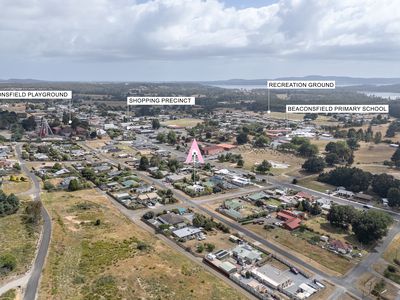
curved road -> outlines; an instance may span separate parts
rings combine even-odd
[[[51,219],[46,209],[42,205],[42,210],[41,212],[43,220],[43,225],[40,242],[36,257],[32,268],[29,274],[29,279],[26,285],[23,300],[35,300],[38,290],[41,275],[47,254],[50,243],[51,237]],[[31,173],[22,158],[21,151],[21,144],[18,144],[16,148],[17,156],[21,166],[22,171],[30,178],[33,183],[34,187],[34,191],[33,196],[34,201],[40,201],[40,182],[33,173]]]

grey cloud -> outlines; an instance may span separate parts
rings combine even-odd
[[[215,0],[204,1],[196,0],[157,0],[144,3],[137,3],[126,0],[65,0],[61,2],[49,0],[2,0],[3,13],[0,22],[0,38],[4,41],[0,51],[2,55],[18,55],[29,58],[42,57],[67,57],[79,60],[120,60],[153,59],[166,60],[229,56],[247,56],[260,55],[280,58],[301,56],[321,58],[368,59],[388,59],[387,55],[400,52],[400,13],[395,0],[338,0],[334,1],[308,0],[282,0],[275,4],[266,7],[241,9],[229,8],[222,3]]]

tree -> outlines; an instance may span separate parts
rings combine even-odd
[[[356,150],[361,146],[358,143],[358,139],[356,138],[349,138],[351,139],[347,139],[347,141],[346,141],[348,145],[351,148],[349,149]]]
[[[19,163],[15,163],[13,166],[14,169],[18,171],[22,170],[21,169],[21,167]]]
[[[146,156],[142,156],[140,160],[139,166],[138,168],[139,170],[146,171],[149,167],[149,161],[147,157]]]
[[[64,125],[68,125],[69,123],[69,115],[68,113],[64,111],[63,114],[62,118],[62,122]]]
[[[356,210],[352,206],[340,205],[333,205],[330,210],[327,216],[327,220],[329,221],[332,226],[338,227],[347,228],[349,224],[351,224],[352,219],[354,218],[356,214]]]
[[[389,215],[387,213],[375,210],[368,210],[358,214],[352,221],[352,229],[356,236],[359,241],[367,244],[380,239],[387,234],[388,227],[393,221],[392,217]]]
[[[0,191],[0,217],[13,214],[18,211],[20,204],[18,197],[17,197],[13,194],[6,195],[1,189]]]
[[[75,130],[80,124],[81,123],[79,119],[75,117],[72,119],[71,126],[71,128]]]
[[[50,182],[49,181],[45,181],[44,184],[44,189],[48,191],[50,191],[54,190],[55,186]]]
[[[76,191],[80,189],[80,185],[78,180],[76,179],[71,179],[68,186],[68,191]]]
[[[152,122],[152,128],[155,130],[159,129],[161,125],[160,126],[160,121],[157,119],[153,119]]]
[[[391,161],[393,161],[395,163],[399,161],[400,161],[400,147],[398,148],[397,148],[393,155],[392,154]]]
[[[161,143],[165,143],[167,141],[167,137],[165,133],[159,132],[161,133],[158,133],[156,137],[157,141]]]
[[[242,131],[242,132],[239,133],[236,138],[237,144],[240,145],[246,144],[248,141],[248,134]]]
[[[211,243],[207,243],[206,246],[206,248],[207,252],[211,252],[215,249],[215,245]]]
[[[93,139],[97,138],[97,131],[92,131],[90,134],[90,138]]]
[[[39,224],[41,219],[41,215],[42,203],[41,201],[32,201],[28,203],[25,209],[25,213],[24,218],[25,223],[29,225],[35,225],[35,226]]]
[[[326,145],[325,150],[328,154],[327,155],[335,153],[341,163],[348,162],[349,159],[352,153],[352,151],[347,143],[342,141],[337,141],[339,142],[330,142]]]
[[[169,131],[167,135],[167,139],[168,143],[173,145],[176,144],[177,140],[177,137],[175,132],[171,130],[172,131]]]
[[[298,149],[299,156],[300,155],[306,157],[310,157],[314,156],[318,154],[318,147],[315,145],[308,142],[307,143],[303,143]]]
[[[244,165],[244,160],[243,159],[239,159],[237,162],[237,167],[242,168]]]
[[[320,206],[319,206],[317,202],[313,202],[315,203],[310,207],[309,212],[313,215],[317,215],[321,214],[322,210]]]
[[[195,213],[194,218],[193,216],[193,220],[192,222],[193,226],[198,227],[202,227],[204,225],[205,221],[205,217],[203,215]]]
[[[160,156],[156,155],[153,155],[150,160],[150,166],[153,167],[160,167],[161,161],[161,160]]]
[[[308,172],[313,173],[322,172],[326,166],[325,163],[324,159],[320,157],[316,157],[314,156],[305,161],[303,165],[302,164],[302,168]]]
[[[259,137],[255,139],[254,143],[253,143],[255,147],[262,148],[268,146],[270,142],[269,138],[263,135],[260,135]]]
[[[56,163],[52,166],[52,170],[55,172],[61,170],[62,169],[62,165],[61,164],[57,162],[58,163]]]
[[[382,138],[382,133],[380,132],[376,132],[374,138],[374,142],[375,144],[379,144],[381,142]]]
[[[204,251],[204,247],[203,244],[198,244],[196,250],[198,253],[202,253]]]
[[[332,166],[340,162],[338,155],[335,153],[328,153],[325,157],[325,162],[330,166]]]
[[[154,218],[154,212],[150,211],[146,212],[143,216],[144,219],[147,220]]]
[[[37,124],[34,116],[31,116],[26,119],[24,119],[21,123],[22,127],[27,131],[32,131],[36,129]]]
[[[167,165],[169,169],[171,172],[175,172],[180,168],[181,168],[182,165],[178,160],[174,158],[170,158],[168,161]]]
[[[392,187],[392,188],[389,189],[387,193],[388,205],[392,207],[399,207],[400,205],[400,189]]]
[[[88,167],[85,167],[82,171],[82,176],[89,180],[93,181],[96,177],[96,175],[93,169]]]
[[[392,175],[389,175],[385,173],[381,173],[383,174],[375,175],[372,181],[372,190],[380,196],[386,198],[388,193],[389,189],[393,187],[397,187],[397,189],[400,185],[400,181],[395,179]]]
[[[327,173],[321,173],[318,177],[318,181],[325,182],[337,186],[343,186],[348,189],[354,192],[367,191],[371,182],[372,174],[364,171],[358,168],[338,167],[332,170]]]
[[[256,171],[262,173],[264,173],[270,170],[272,166],[267,160],[263,160],[261,164],[256,167]]]

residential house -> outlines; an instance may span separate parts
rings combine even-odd
[[[184,218],[181,216],[174,213],[168,213],[166,214],[161,215],[157,218],[162,224],[166,224],[177,227],[178,228],[182,228],[186,226],[185,218]]]
[[[173,235],[180,239],[187,240],[189,240],[200,237],[201,233],[202,235],[202,230],[198,228],[190,226],[186,227],[185,227],[172,231],[172,233]]]
[[[294,230],[300,227],[302,219],[298,218],[296,214],[292,212],[287,210],[284,210],[277,213],[277,218],[282,220],[285,222],[281,225],[283,225],[283,227],[289,230]]]
[[[260,260],[261,260],[261,252],[251,247],[250,245],[246,244],[241,244],[232,249],[232,254],[239,264],[243,265],[246,264],[252,264]]]
[[[360,192],[361,193],[356,193],[354,196],[355,199],[360,200],[364,202],[369,202],[373,201],[374,197],[370,195],[365,194]]]
[[[261,267],[257,268],[253,268],[250,272],[252,276],[262,283],[272,288],[277,289],[284,289],[292,285],[293,281],[285,273],[285,272],[269,264],[266,264]]]
[[[340,240],[334,240],[336,239],[329,241],[329,248],[334,251],[336,251],[342,254],[347,254],[351,252],[352,251],[352,247],[350,244],[343,242]]]

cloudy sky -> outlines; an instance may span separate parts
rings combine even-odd
[[[30,78],[52,80],[114,80],[131,81],[209,80],[239,78],[273,78],[281,76],[326,75],[342,75],[366,77],[400,77],[400,12],[398,0],[154,0],[150,1],[140,0],[0,0],[2,11],[0,22],[0,78]]]

